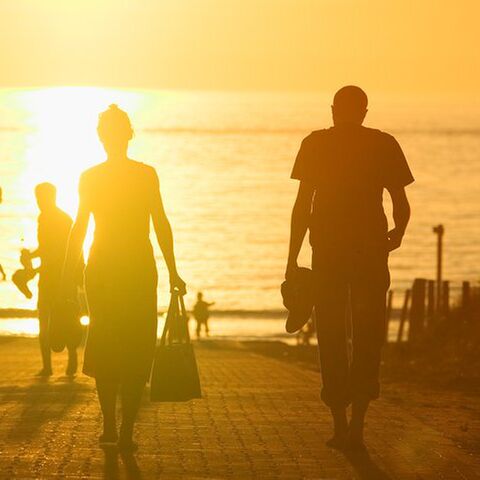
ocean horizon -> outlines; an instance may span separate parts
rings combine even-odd
[[[97,114],[112,103],[116,103],[130,114],[136,134],[130,150],[130,157],[149,164],[158,170],[165,206],[173,228],[179,268],[188,285],[187,305],[192,306],[197,291],[204,291],[207,300],[216,302],[215,309],[228,312],[283,311],[279,287],[282,282],[288,246],[289,220],[298,182],[289,179],[294,159],[303,138],[313,130],[330,126],[330,96],[324,93],[144,91],[81,87],[0,90],[0,185],[3,190],[3,202],[0,206],[0,261],[8,276],[8,282],[0,282],[0,308],[35,309],[35,281],[31,282],[34,299],[26,300],[10,281],[11,274],[19,267],[20,248],[36,248],[36,209],[33,187],[42,180],[57,184],[59,206],[74,217],[77,201],[77,184],[81,171],[105,159],[96,135]],[[435,278],[436,239],[431,227],[440,223],[446,225],[444,278],[451,280],[454,294],[464,279],[477,284],[480,249],[475,239],[479,237],[480,195],[477,184],[480,173],[480,105],[435,97],[372,95],[365,125],[393,133],[402,146],[417,182],[407,189],[412,205],[412,220],[401,250],[391,253],[390,263],[396,307],[415,277]],[[155,247],[159,270],[159,309],[168,304],[168,280],[159,249]],[[300,258],[303,265],[309,265],[309,251],[306,245]],[[390,213],[390,201],[385,194],[386,211]]]

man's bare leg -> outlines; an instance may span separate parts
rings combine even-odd
[[[364,437],[364,425],[366,413],[369,405],[369,400],[357,400],[352,403],[352,418],[349,426],[348,437],[346,444],[346,448],[350,450],[354,450],[358,451],[365,450]]]
[[[348,436],[348,424],[346,412],[346,407],[334,407],[336,408],[331,408],[331,412],[333,420],[334,426],[334,433],[333,437],[326,442],[327,446],[334,448],[340,449],[344,447]]]

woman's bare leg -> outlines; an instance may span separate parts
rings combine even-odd
[[[76,347],[68,346],[67,344],[68,354],[68,362],[66,371],[66,375],[70,376],[74,376],[77,372],[78,365],[77,352]]]
[[[133,435],[134,425],[140,406],[145,385],[145,381],[134,379],[121,383],[121,385],[122,421],[120,430],[119,447],[129,450],[135,449],[137,447],[133,442]]]
[[[116,416],[116,400],[118,392],[118,383],[110,380],[101,380],[97,379],[96,382],[98,396],[103,416],[103,433],[99,440],[102,442],[109,443],[113,443],[117,441]]]

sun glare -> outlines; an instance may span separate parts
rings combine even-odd
[[[118,103],[132,115],[139,109],[139,94],[125,90],[118,90],[88,87],[59,87],[57,88],[33,89],[24,90],[18,97],[18,106],[25,116],[24,123],[26,129],[24,156],[17,161],[25,163],[18,186],[21,191],[19,196],[25,199],[31,199],[29,212],[22,228],[22,234],[26,245],[31,246],[36,243],[36,226],[28,216],[36,216],[37,212],[34,199],[34,186],[41,182],[52,182],[57,188],[58,205],[72,216],[75,214],[78,202],[77,186],[81,172],[90,166],[103,160],[105,155],[97,136],[96,129],[99,113],[104,110],[112,103]],[[90,229],[85,248],[90,244],[92,233]]]
[[[57,186],[59,205],[73,215],[77,204],[77,184],[80,173],[90,166],[102,160],[104,154],[96,134],[97,115],[112,103],[119,103],[130,112],[135,112],[137,103],[137,95],[126,91],[81,87],[62,87],[28,91],[23,94],[21,100],[25,109],[29,114],[27,121],[29,129],[25,159],[26,166],[24,175],[23,186],[31,192],[36,184],[43,181],[49,181]]]

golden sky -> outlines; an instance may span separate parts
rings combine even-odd
[[[472,0],[134,0],[0,0],[0,86],[96,85],[100,86],[195,89],[334,90],[341,84],[356,83],[370,90],[390,92],[478,92],[480,88],[480,2]]]

